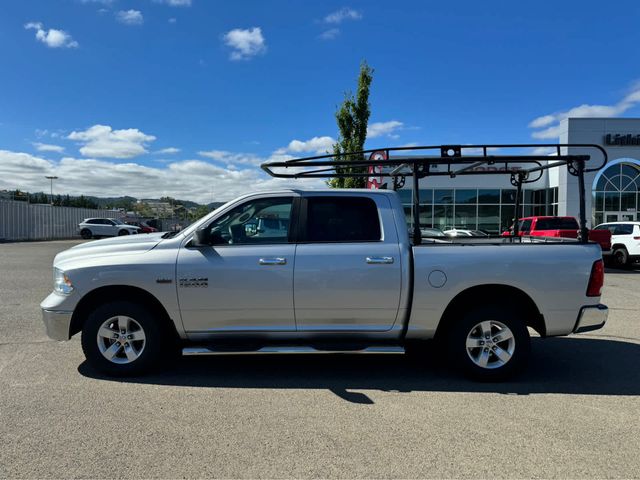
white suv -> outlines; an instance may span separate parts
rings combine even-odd
[[[609,259],[613,266],[620,267],[625,267],[630,265],[640,259],[640,222],[609,222],[597,226],[594,230],[608,230],[612,233],[611,240],[611,251],[610,255],[606,255],[604,259]]]
[[[133,234],[137,234],[140,229],[139,227],[126,224],[119,220],[107,218],[88,218],[79,224],[80,234],[84,240],[96,237],[117,236]]]

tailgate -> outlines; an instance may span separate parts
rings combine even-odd
[[[611,246],[611,232],[607,229],[600,230],[590,230],[588,238],[592,241],[599,243],[603,250],[610,250]]]

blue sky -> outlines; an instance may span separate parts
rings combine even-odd
[[[565,116],[638,116],[640,96],[638,61],[640,3],[622,0],[611,6],[595,1],[474,1],[440,2],[414,1],[275,1],[139,0],[3,1],[0,31],[0,188],[47,190],[44,174],[58,174],[57,189],[66,193],[149,196],[166,194],[198,201],[224,200],[247,191],[285,184],[262,176],[256,165],[267,159],[311,155],[326,148],[337,135],[333,114],[345,90],[354,88],[359,62],[365,58],[375,70],[368,147],[420,144],[555,141],[556,123]]]

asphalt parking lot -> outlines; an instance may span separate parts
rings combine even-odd
[[[401,355],[243,356],[185,358],[167,372],[139,379],[115,380],[101,377],[84,364],[78,337],[60,344],[45,337],[38,304],[51,290],[51,263],[54,255],[75,242],[0,243],[0,477],[146,477],[484,477],[640,477],[640,270],[607,272],[603,301],[610,306],[609,322],[603,330],[577,336],[534,341],[532,365],[518,381],[500,384],[476,384],[452,375],[434,358],[422,363]]]

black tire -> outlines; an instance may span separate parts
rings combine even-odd
[[[129,231],[125,229],[121,229],[120,231],[119,229],[118,236],[120,236],[129,235]]]
[[[166,359],[172,358],[173,350],[173,339],[159,322],[156,315],[144,305],[127,301],[114,301],[99,306],[89,314],[83,326],[81,339],[82,347],[87,361],[91,366],[107,375],[116,377],[140,375],[147,373],[163,365]],[[144,345],[136,359],[127,363],[116,363],[107,359],[100,349],[99,342],[113,346],[118,341],[114,340],[105,340],[98,336],[98,332],[106,321],[119,316],[128,317],[140,326],[145,336]],[[124,345],[118,348],[119,357],[126,357],[124,353]],[[119,334],[117,327],[113,334]]]
[[[627,249],[624,247],[618,247],[613,250],[611,257],[611,263],[614,268],[627,268],[629,265],[629,255]]]
[[[447,352],[452,364],[465,375],[477,381],[500,381],[508,379],[523,369],[526,365],[530,355],[531,345],[530,337],[525,320],[515,307],[486,306],[470,310],[452,324],[447,334]],[[488,342],[483,338],[479,338],[485,343],[486,347],[467,349],[467,339],[470,334],[474,339],[482,329],[473,329],[483,322],[491,322],[493,332]],[[508,340],[503,340],[493,343],[495,338],[499,338],[500,330],[498,330],[500,324],[507,327],[512,334],[513,344]],[[494,346],[495,351],[502,354],[512,348],[512,353],[509,359],[504,364],[493,351]],[[484,353],[488,359],[487,367],[480,366],[472,357],[478,358]]]
[[[87,240],[92,238],[92,233],[90,230],[85,228],[81,230],[80,234],[83,239],[87,239]]]

